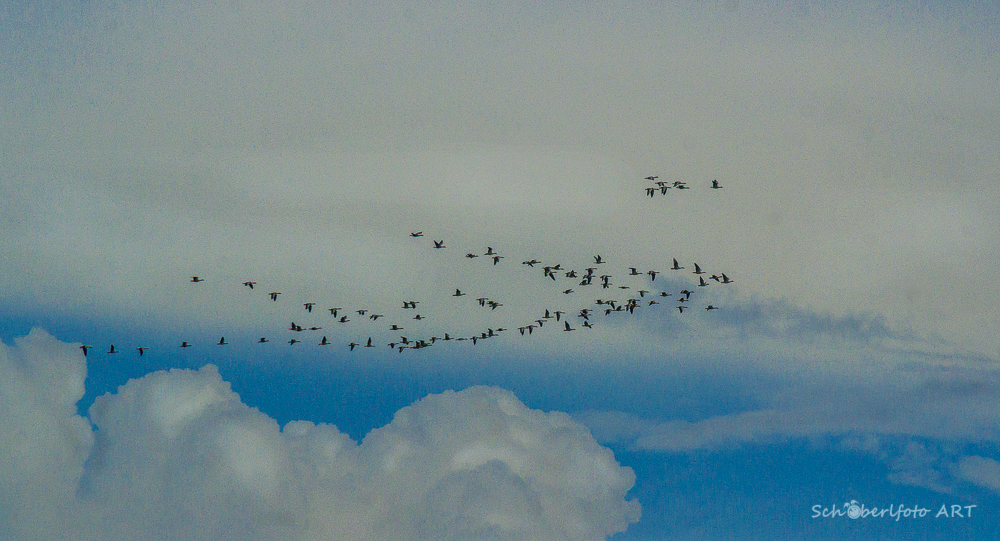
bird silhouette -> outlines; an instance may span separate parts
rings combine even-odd
[[[437,249],[445,248],[444,244],[444,240],[439,241],[435,240],[433,241],[434,245],[434,248]]]
[[[677,270],[684,269],[684,267],[679,265],[679,264],[676,258],[674,258],[673,261],[673,265],[670,270]]]
[[[143,356],[145,350],[149,348],[147,347],[138,347],[136,348],[138,351],[140,356]]]
[[[270,292],[269,295],[272,301],[276,301],[278,296],[279,295],[282,293],[278,292]]]
[[[221,336],[219,343],[218,341],[217,345],[228,345],[228,344],[225,340],[224,336],[222,338]]]
[[[258,282],[252,281],[246,281],[242,284],[252,289],[253,289],[254,285]]]
[[[110,347],[109,351],[107,353],[111,354],[118,353],[118,350],[116,350],[114,345],[112,344]]]
[[[717,180],[713,180],[712,183],[711,188],[714,189],[719,189],[723,188],[718,182]]]
[[[417,231],[419,232],[411,232],[410,235],[412,237],[419,237],[423,236],[423,232],[421,231]]]
[[[183,348],[191,347],[193,345],[191,344],[190,344],[186,341],[182,341],[182,344],[179,346]]]
[[[190,281],[195,283],[204,281],[205,280],[197,276],[193,276]]]
[[[87,355],[87,350],[92,348],[93,346],[86,345],[82,345],[78,347],[82,350],[84,356],[86,357]]]

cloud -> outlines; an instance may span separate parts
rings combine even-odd
[[[980,456],[965,456],[957,463],[958,475],[971,482],[988,488],[996,492],[1000,493],[1000,462],[993,459]]]
[[[281,427],[269,416],[244,404],[211,364],[198,369],[153,372],[97,399],[88,412],[96,433],[85,418],[75,415],[74,403],[82,395],[85,366],[80,352],[37,329],[11,347],[0,348],[0,377],[4,408],[3,467],[0,473],[0,517],[19,540],[50,527],[53,538],[72,533],[83,539],[603,539],[639,520],[639,503],[625,498],[635,479],[631,469],[619,466],[610,450],[600,446],[585,427],[564,414],[529,409],[508,391],[493,387],[476,387],[429,396],[397,412],[392,422],[369,433],[359,445],[332,425],[293,421]]]

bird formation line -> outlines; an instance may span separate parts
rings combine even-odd
[[[303,325],[292,321],[286,330],[295,333],[285,341],[289,346],[312,343],[319,346],[336,345],[330,337],[333,333],[344,334],[367,321],[366,336],[344,339],[343,347],[352,352],[359,347],[370,348],[379,347],[374,340],[370,325],[378,325],[374,332],[390,331],[398,335],[383,345],[398,351],[418,350],[445,343],[470,342],[474,345],[497,336],[515,327],[519,336],[531,336],[540,331],[549,323],[564,332],[593,328],[598,320],[672,305],[680,315],[692,309],[694,292],[685,285],[678,288],[679,277],[691,275],[698,280],[693,287],[704,288],[714,284],[727,285],[736,282],[723,272],[709,274],[698,261],[683,265],[674,257],[666,270],[648,269],[640,270],[639,266],[626,266],[628,273],[597,272],[608,267],[609,262],[602,254],[594,254],[588,266],[577,268],[564,267],[562,262],[544,262],[534,258],[521,261],[522,272],[537,273],[542,283],[555,284],[556,290],[567,298],[586,298],[585,303],[569,311],[550,307],[538,307],[536,313],[510,327],[487,325],[475,333],[443,332],[422,336],[420,322],[428,318],[418,312],[418,307],[424,300],[400,299],[398,310],[391,314],[377,313],[369,308],[346,309],[340,306],[328,306],[316,312],[328,314],[328,324],[333,325],[325,334],[316,332],[324,329],[324,324]],[[471,308],[485,309],[488,314],[503,310],[505,302],[485,296],[472,296],[457,286],[451,296]],[[484,252],[466,252],[465,258],[475,260],[481,257],[487,258],[489,268],[506,266],[501,263],[506,257],[488,245]],[[320,306],[317,301],[302,302],[302,317],[315,318],[314,307]],[[257,281],[248,279],[242,282],[249,294],[255,294]],[[443,240],[433,240],[429,248],[450,251]],[[279,302],[280,291],[272,291],[265,294],[273,302]],[[196,284],[211,282],[202,276],[192,276],[190,282]],[[224,336],[215,343],[215,347],[230,345]],[[703,307],[705,311],[720,310],[718,306],[709,303]],[[150,347],[144,345],[135,348],[141,357]],[[409,233],[414,240],[423,237],[423,230]],[[261,336],[255,343],[264,344],[272,342],[267,336]],[[179,342],[181,348],[195,347],[187,340]],[[112,344],[106,354],[116,354],[120,351]],[[316,333],[320,338],[308,338],[298,333]],[[92,346],[83,344],[80,348],[85,356]],[[461,300],[467,296],[474,301]],[[673,273],[669,279],[662,276]]]
[[[674,189],[679,190],[685,190],[692,189],[683,181],[676,181],[670,182],[657,180],[660,176],[652,175],[645,177],[645,180],[652,182],[654,185],[645,187],[645,194],[651,198],[657,195],[666,195],[668,190]],[[721,189],[724,187],[719,184],[718,180],[711,180],[710,189]]]

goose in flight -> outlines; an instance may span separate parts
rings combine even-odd
[[[390,328],[390,330],[403,330],[403,328],[396,324],[392,324]]]
[[[709,285],[704,279],[704,277],[699,277],[699,282],[698,286],[700,287],[704,287]]]
[[[642,274],[640,273],[639,273],[635,267],[629,267],[630,271],[629,275],[634,276]]]
[[[311,313],[313,306],[317,303],[311,302],[307,302],[303,304],[307,311]]]
[[[460,291],[460,289],[456,289],[456,292],[451,296],[455,296],[458,297],[466,295],[466,294]]]
[[[419,301],[404,301],[403,304],[403,309],[415,309]]]
[[[465,257],[470,258],[475,258],[479,257],[478,255],[470,252],[465,255]]]
[[[709,304],[705,309],[706,311],[711,310],[717,310],[718,308],[713,305]]]
[[[243,285],[248,287],[251,289],[253,289],[254,285],[258,282],[252,281],[246,281],[242,283],[244,284]]]
[[[488,299],[489,298],[483,297],[475,299],[479,302],[480,307],[481,306],[485,306]]]
[[[434,245],[434,248],[437,249],[445,248],[444,244],[444,240],[443,239],[440,241],[435,240],[433,241]]]
[[[368,309],[360,309],[355,311],[362,316],[366,314],[367,310]]]
[[[412,237],[421,237],[423,236],[423,232],[421,231],[417,231],[419,232],[411,232],[410,235]]]
[[[684,267],[679,265],[679,264],[676,258],[674,258],[673,261],[673,265],[670,270],[678,270],[686,268]]]
[[[683,305],[678,305],[677,308],[681,314],[682,313],[683,313],[685,306]]]
[[[204,279],[203,279],[198,276],[193,276],[190,281],[195,283],[204,281]]]
[[[84,356],[86,357],[87,355],[87,350],[92,348],[93,346],[86,345],[82,345],[78,347],[82,350]]]
[[[345,323],[350,321],[345,314],[344,316],[340,316],[342,317],[337,321],[340,323]]]
[[[695,274],[704,274],[704,272],[696,262],[694,265],[695,266],[695,270],[692,272]]]
[[[541,262],[535,259],[530,259],[532,260],[523,261],[522,264],[527,265],[532,268],[535,264],[537,264]]]
[[[270,341],[265,337],[261,337],[258,342],[259,343],[266,343]]]
[[[416,314],[413,319],[418,320],[424,319],[424,317],[419,314]]]
[[[574,329],[570,327],[569,322],[567,321],[563,323],[565,326],[564,331],[573,331]]]
[[[372,344],[372,339],[373,338],[369,337],[365,346],[363,347],[374,347],[373,342]]]
[[[116,350],[113,344],[110,347],[109,351],[107,353],[111,354],[118,353],[118,350]]]
[[[496,251],[495,253],[492,248],[488,246],[488,250],[487,251],[484,255],[491,256],[496,255]]]
[[[269,295],[272,301],[276,301],[278,296],[279,295],[282,293],[278,292],[270,292]]]
[[[289,345],[293,345],[296,343],[300,342],[301,341],[293,338],[291,339],[290,339],[288,343]]]
[[[733,283],[734,281],[728,278],[728,276],[724,273],[721,274],[722,282],[720,283],[726,284]]]
[[[493,263],[494,267],[499,261],[499,260],[503,258],[505,256],[494,255],[493,258]]]
[[[603,264],[604,262],[601,255],[596,255],[595,257],[594,255],[595,264]]]
[[[354,348],[359,345],[359,344],[355,342],[352,342],[348,344],[351,351],[353,351]]]
[[[317,345],[328,345],[331,343],[327,340],[327,336],[323,336],[321,342]]]
[[[645,187],[646,193],[649,197],[654,197],[657,188],[653,187],[647,187],[646,189]]]
[[[149,348],[147,347],[138,347],[136,348],[138,351],[140,356],[143,356],[145,350]]]
[[[713,180],[712,183],[711,188],[714,189],[718,189],[723,188],[718,182],[717,180]]]
[[[333,307],[335,308],[328,308],[329,312],[335,319],[337,316],[338,311],[342,309],[343,308],[337,307]]]
[[[191,344],[190,344],[186,341],[182,341],[182,344],[179,346],[183,348],[191,347],[193,345]]]
[[[378,317],[379,318],[384,316],[381,314],[374,314],[374,313],[369,316],[370,318],[371,319],[377,321]]]
[[[218,341],[217,345],[228,345],[228,344],[225,340],[224,336],[222,338],[221,336],[219,343]]]
[[[660,177],[653,175],[645,177],[646,180],[653,181]]]

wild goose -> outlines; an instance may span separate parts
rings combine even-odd
[[[410,235],[412,237],[419,237],[423,236],[423,232],[421,231],[417,231],[419,232],[411,232]]]
[[[198,276],[193,276],[190,281],[195,283],[204,281],[204,279],[203,279]]]
[[[138,350],[139,354],[139,356],[143,356],[145,350],[149,348],[147,347],[137,347],[136,349]]]
[[[82,351],[84,356],[85,356],[86,358],[88,349],[90,349],[94,346],[84,345],[79,346],[79,347]]]
[[[686,268],[684,267],[679,265],[679,264],[676,258],[674,258],[673,261],[673,265],[670,270],[680,270]]]
[[[303,304],[307,311],[311,313],[313,306],[317,303],[311,302],[307,302]]]
[[[712,180],[712,183],[711,188],[714,189],[718,189],[723,188],[718,182],[717,180]]]
[[[248,287],[251,289],[253,289],[254,285],[258,282],[252,281],[246,281],[242,283],[244,284],[243,285]]]
[[[183,348],[191,347],[193,345],[191,344],[190,344],[186,341],[182,341],[182,344],[179,346]]]
[[[111,354],[118,353],[118,350],[116,350],[114,345],[112,344],[110,347],[109,351],[107,353]]]
[[[224,336],[222,338],[221,336],[219,343],[218,341],[217,345],[228,345],[228,344],[225,340]]]
[[[270,292],[269,295],[272,301],[276,301],[278,296],[279,295],[282,293],[278,292]]]
[[[445,248],[444,244],[444,240],[439,241],[435,240],[433,241],[434,245],[434,248],[437,249]]]
[[[695,270],[692,272],[695,274],[704,274],[704,270],[703,272],[700,267],[696,262],[694,265],[695,266]]]

